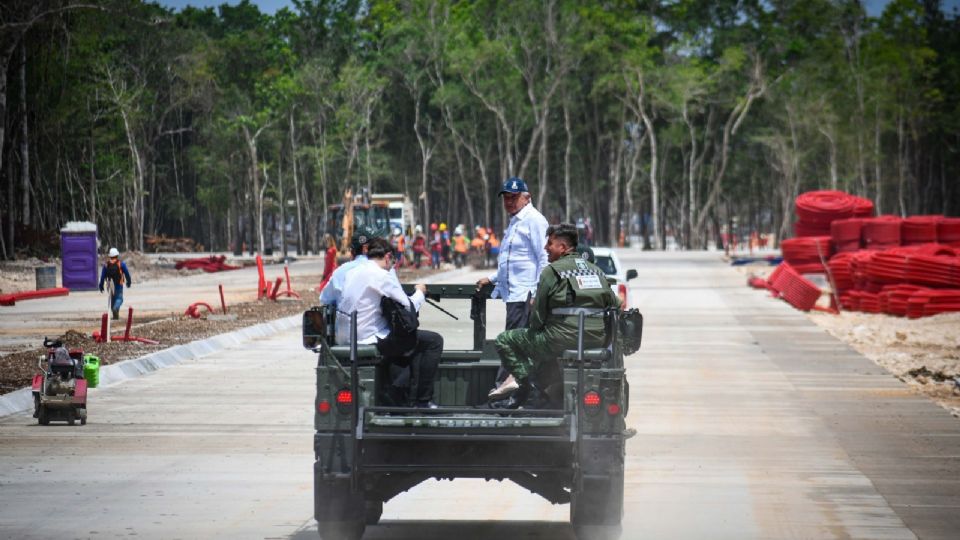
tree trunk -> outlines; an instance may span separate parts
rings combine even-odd
[[[564,99],[563,107],[564,125],[566,136],[566,141],[564,155],[564,190],[565,194],[564,219],[565,223],[571,223],[572,215],[572,195],[570,169],[570,163],[572,148],[572,129],[571,131],[569,108],[568,103]]]
[[[21,223],[26,227],[30,227],[31,215],[31,202],[30,198],[31,190],[30,180],[29,139],[27,106],[26,49],[26,45],[21,41],[20,49],[21,53],[20,57],[21,63],[19,72],[21,81],[20,87],[21,115],[21,139],[20,143],[21,161],[21,178],[22,194]],[[0,145],[0,151],[2,151],[2,145]]]
[[[297,214],[296,219],[297,255],[303,255],[305,251],[303,242],[302,213],[302,207],[297,168],[297,153],[295,131],[295,126],[292,108],[289,115],[290,125],[290,140],[291,150],[292,176],[293,180]]]

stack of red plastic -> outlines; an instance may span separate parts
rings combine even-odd
[[[864,219],[862,223],[862,232],[863,244],[866,249],[875,250],[883,250],[900,246],[901,238],[900,234],[901,218],[897,216],[886,215],[873,218]]]
[[[783,257],[786,262],[799,273],[824,273],[823,261],[829,260],[832,254],[831,236],[807,236],[782,240],[781,245]]]
[[[909,299],[914,293],[930,290],[923,287],[907,284],[892,285],[885,286],[880,294],[880,307],[882,312],[900,316],[906,316],[908,309]]]
[[[897,248],[873,253],[869,258],[869,262],[865,269],[864,273],[869,283],[876,284],[898,284],[906,281],[906,273],[909,251],[901,248]]]
[[[908,258],[904,281],[936,287],[960,287],[960,266],[956,257],[929,255],[917,254]]]
[[[915,318],[934,315],[946,312],[960,311],[960,290],[955,289],[947,290],[940,290],[926,289],[928,290],[918,291],[909,298],[908,303],[907,316],[910,318]]]
[[[859,218],[846,219],[836,220],[831,223],[831,236],[837,252],[850,252],[859,250],[861,243],[861,236],[862,220]]]
[[[931,243],[937,242],[937,225],[942,216],[910,216],[902,220],[901,225],[901,242],[903,246]]]
[[[947,244],[956,246],[960,246],[960,218],[939,218],[937,225],[937,241],[942,244]]]
[[[201,269],[209,273],[239,269],[240,267],[225,264],[226,256],[211,256],[207,257],[181,260],[176,263],[175,268],[179,270],[183,268],[190,269]]]
[[[837,291],[845,291],[854,288],[854,279],[851,266],[854,255],[848,252],[846,253],[838,253],[829,260],[828,265],[833,281],[833,285]]]

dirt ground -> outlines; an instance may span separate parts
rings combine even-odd
[[[839,314],[811,311],[806,314],[812,321],[907,384],[919,393],[925,395],[949,410],[955,417],[960,417],[960,313],[948,313],[916,319],[888,315],[856,312],[843,312]],[[774,267],[761,263],[735,267],[746,278],[750,276],[767,277]],[[829,306],[829,299],[825,292],[819,305]],[[757,294],[768,294],[758,289]]]
[[[229,305],[228,314],[237,316],[235,320],[220,320],[207,318],[206,310],[202,310],[203,316],[199,319],[180,315],[132,324],[131,335],[159,341],[159,346],[134,342],[96,343],[89,334],[72,329],[58,337],[70,348],[79,348],[100,358],[102,366],[149,354],[158,350],[269,321],[298,314],[316,303],[316,292],[308,289],[295,288],[301,299],[280,297],[277,301],[264,300]],[[0,356],[0,395],[29,385],[33,375],[38,369],[38,358],[45,352],[41,347]],[[10,292],[34,289],[35,282],[34,267],[41,265],[59,265],[59,260],[42,261],[37,259],[0,263],[0,285],[3,291]],[[167,279],[203,272],[199,270],[174,270],[172,261],[161,259],[153,264],[147,256],[134,253],[121,255],[140,281]],[[430,270],[401,269],[399,276],[403,282],[415,281],[435,272]],[[303,276],[299,281],[307,283],[319,283],[321,276]],[[122,324],[113,327],[113,335],[123,334]]]

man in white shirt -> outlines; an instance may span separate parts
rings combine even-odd
[[[443,349],[443,338],[439,333],[423,330],[416,330],[416,346],[411,350],[399,350],[393,340],[388,340],[391,329],[381,310],[382,297],[387,297],[416,312],[424,304],[426,287],[422,284],[417,284],[415,293],[409,297],[405,294],[395,273],[389,270],[394,263],[392,248],[387,240],[375,237],[367,245],[367,260],[357,265],[345,279],[337,310],[336,339],[338,344],[350,344],[350,314],[357,311],[357,344],[376,344],[381,355],[389,360],[392,382],[391,396],[402,396],[400,404],[426,408],[437,408],[432,400],[435,375]]]
[[[502,297],[506,305],[507,313],[505,330],[528,327],[530,300],[538,285],[541,272],[549,264],[545,248],[548,223],[542,214],[533,207],[527,185],[524,180],[513,176],[505,181],[499,194],[502,198],[504,208],[511,217],[500,244],[497,271],[475,283],[478,290],[491,282],[495,286],[491,298]],[[497,377],[498,384],[508,376],[502,367]]]
[[[336,268],[329,280],[320,293],[319,300],[322,305],[337,305],[343,290],[345,280],[349,272],[354,268],[367,260],[366,252],[368,243],[375,237],[375,233],[366,227],[361,227],[354,234],[351,243],[351,249],[354,259]]]

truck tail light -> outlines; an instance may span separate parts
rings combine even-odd
[[[627,295],[627,287],[625,283],[619,283],[617,289],[617,293],[619,297],[621,305],[621,310],[625,310],[628,309],[627,300],[628,300]]]
[[[353,402],[353,395],[350,389],[342,389],[337,393],[336,398],[337,404],[340,406],[350,406]]]
[[[325,399],[318,402],[317,407],[317,412],[324,415],[329,413],[331,409],[331,403]]]
[[[619,404],[615,403],[609,403],[607,406],[607,411],[608,415],[613,416],[620,414],[621,408]]]
[[[583,397],[583,403],[587,410],[592,412],[596,410],[600,406],[601,402],[601,397],[599,393],[592,390],[585,393]]]

